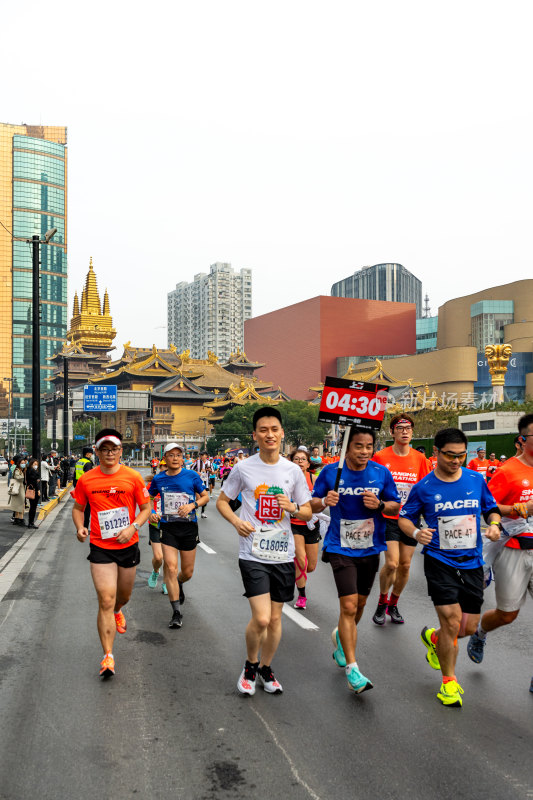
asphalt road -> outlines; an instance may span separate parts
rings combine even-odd
[[[329,565],[321,564],[308,581],[308,611],[291,613],[315,623],[317,630],[305,630],[284,614],[284,636],[273,667],[285,690],[282,696],[269,696],[259,688],[254,698],[240,698],[235,685],[245,657],[243,634],[249,615],[238,571],[236,533],[209,505],[207,521],[201,520],[201,541],[215,552],[198,551],[196,573],[187,585],[183,629],[168,630],[169,600],[146,583],[151,566],[147,534],[141,534],[142,559],[132,599],[125,611],[129,630],[115,642],[116,677],[104,682],[97,676],[101,653],[95,625],[96,602],[86,559],[88,547],[77,542],[72,529],[69,503],[61,506],[17,580],[0,602],[0,795],[1,799],[176,798],[183,800],[286,798],[293,800],[365,800],[454,798],[516,800],[533,798],[532,756],[533,696],[528,690],[532,671],[533,604],[530,599],[517,622],[491,636],[482,666],[469,662],[463,641],[457,672],[465,692],[463,709],[443,708],[436,698],[440,675],[428,667],[419,634],[424,624],[435,624],[435,615],[425,590],[421,556],[415,556],[411,581],[400,605],[407,624],[378,628],[370,621],[378,593],[375,585],[367,614],[360,624],[359,664],[376,688],[357,697],[349,691],[344,676],[331,659],[330,633],[337,621],[337,600]]]

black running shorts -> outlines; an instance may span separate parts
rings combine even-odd
[[[332,567],[339,598],[345,596],[356,594],[364,596],[369,596],[379,565],[379,554],[359,557],[348,556],[335,553],[327,553],[327,558]]]
[[[177,522],[161,523],[161,540],[162,544],[170,546],[181,551],[190,551],[195,549],[200,541],[198,533],[198,524],[195,522]]]
[[[302,525],[297,525],[291,522],[291,529],[294,535],[298,535],[303,536],[306,544],[315,544],[320,542],[322,538],[319,531],[319,524],[317,523],[315,527],[311,531],[306,524]]]
[[[149,543],[161,543],[161,529],[153,525],[149,524]]]
[[[385,518],[386,527],[385,536],[385,541],[396,541],[408,546],[416,547],[417,543],[416,539],[405,534],[401,531],[397,519]]]
[[[472,614],[479,614],[483,603],[483,568],[463,569],[460,563],[453,567],[425,553],[424,558],[424,570],[427,582],[429,596],[435,606],[459,604],[463,613]]]
[[[124,548],[102,548],[94,544],[90,544],[90,552],[87,558],[91,563],[100,564],[105,564],[116,563],[119,567],[126,568],[132,568],[139,564],[140,560],[140,553],[138,543]]]
[[[270,594],[271,600],[278,603],[291,602],[294,596],[295,576],[295,566],[294,561],[283,563],[269,563],[243,559],[239,559],[239,566],[245,591],[244,596],[248,598],[264,594]]]

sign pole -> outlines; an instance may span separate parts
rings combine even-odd
[[[352,425],[347,425],[345,430],[344,435],[336,476],[334,490],[336,492],[338,491],[341,475],[345,459],[346,452],[350,435],[352,429]]]

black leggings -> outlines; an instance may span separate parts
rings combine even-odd
[[[32,500],[29,500],[29,509],[28,524],[30,525],[34,524],[38,502],[39,502],[39,499],[36,495],[36,498]]]

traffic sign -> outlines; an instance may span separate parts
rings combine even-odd
[[[75,435],[74,438],[76,440],[84,440],[86,437],[82,435]]]
[[[141,445],[142,450],[143,449],[144,450],[146,446],[144,443]]]
[[[387,403],[388,387],[378,384],[368,383],[333,377],[326,377],[320,405],[318,418],[319,422],[352,425],[357,425],[364,428],[380,430]]]
[[[117,411],[117,385],[85,385],[83,388],[83,408],[84,412],[113,412]]]

